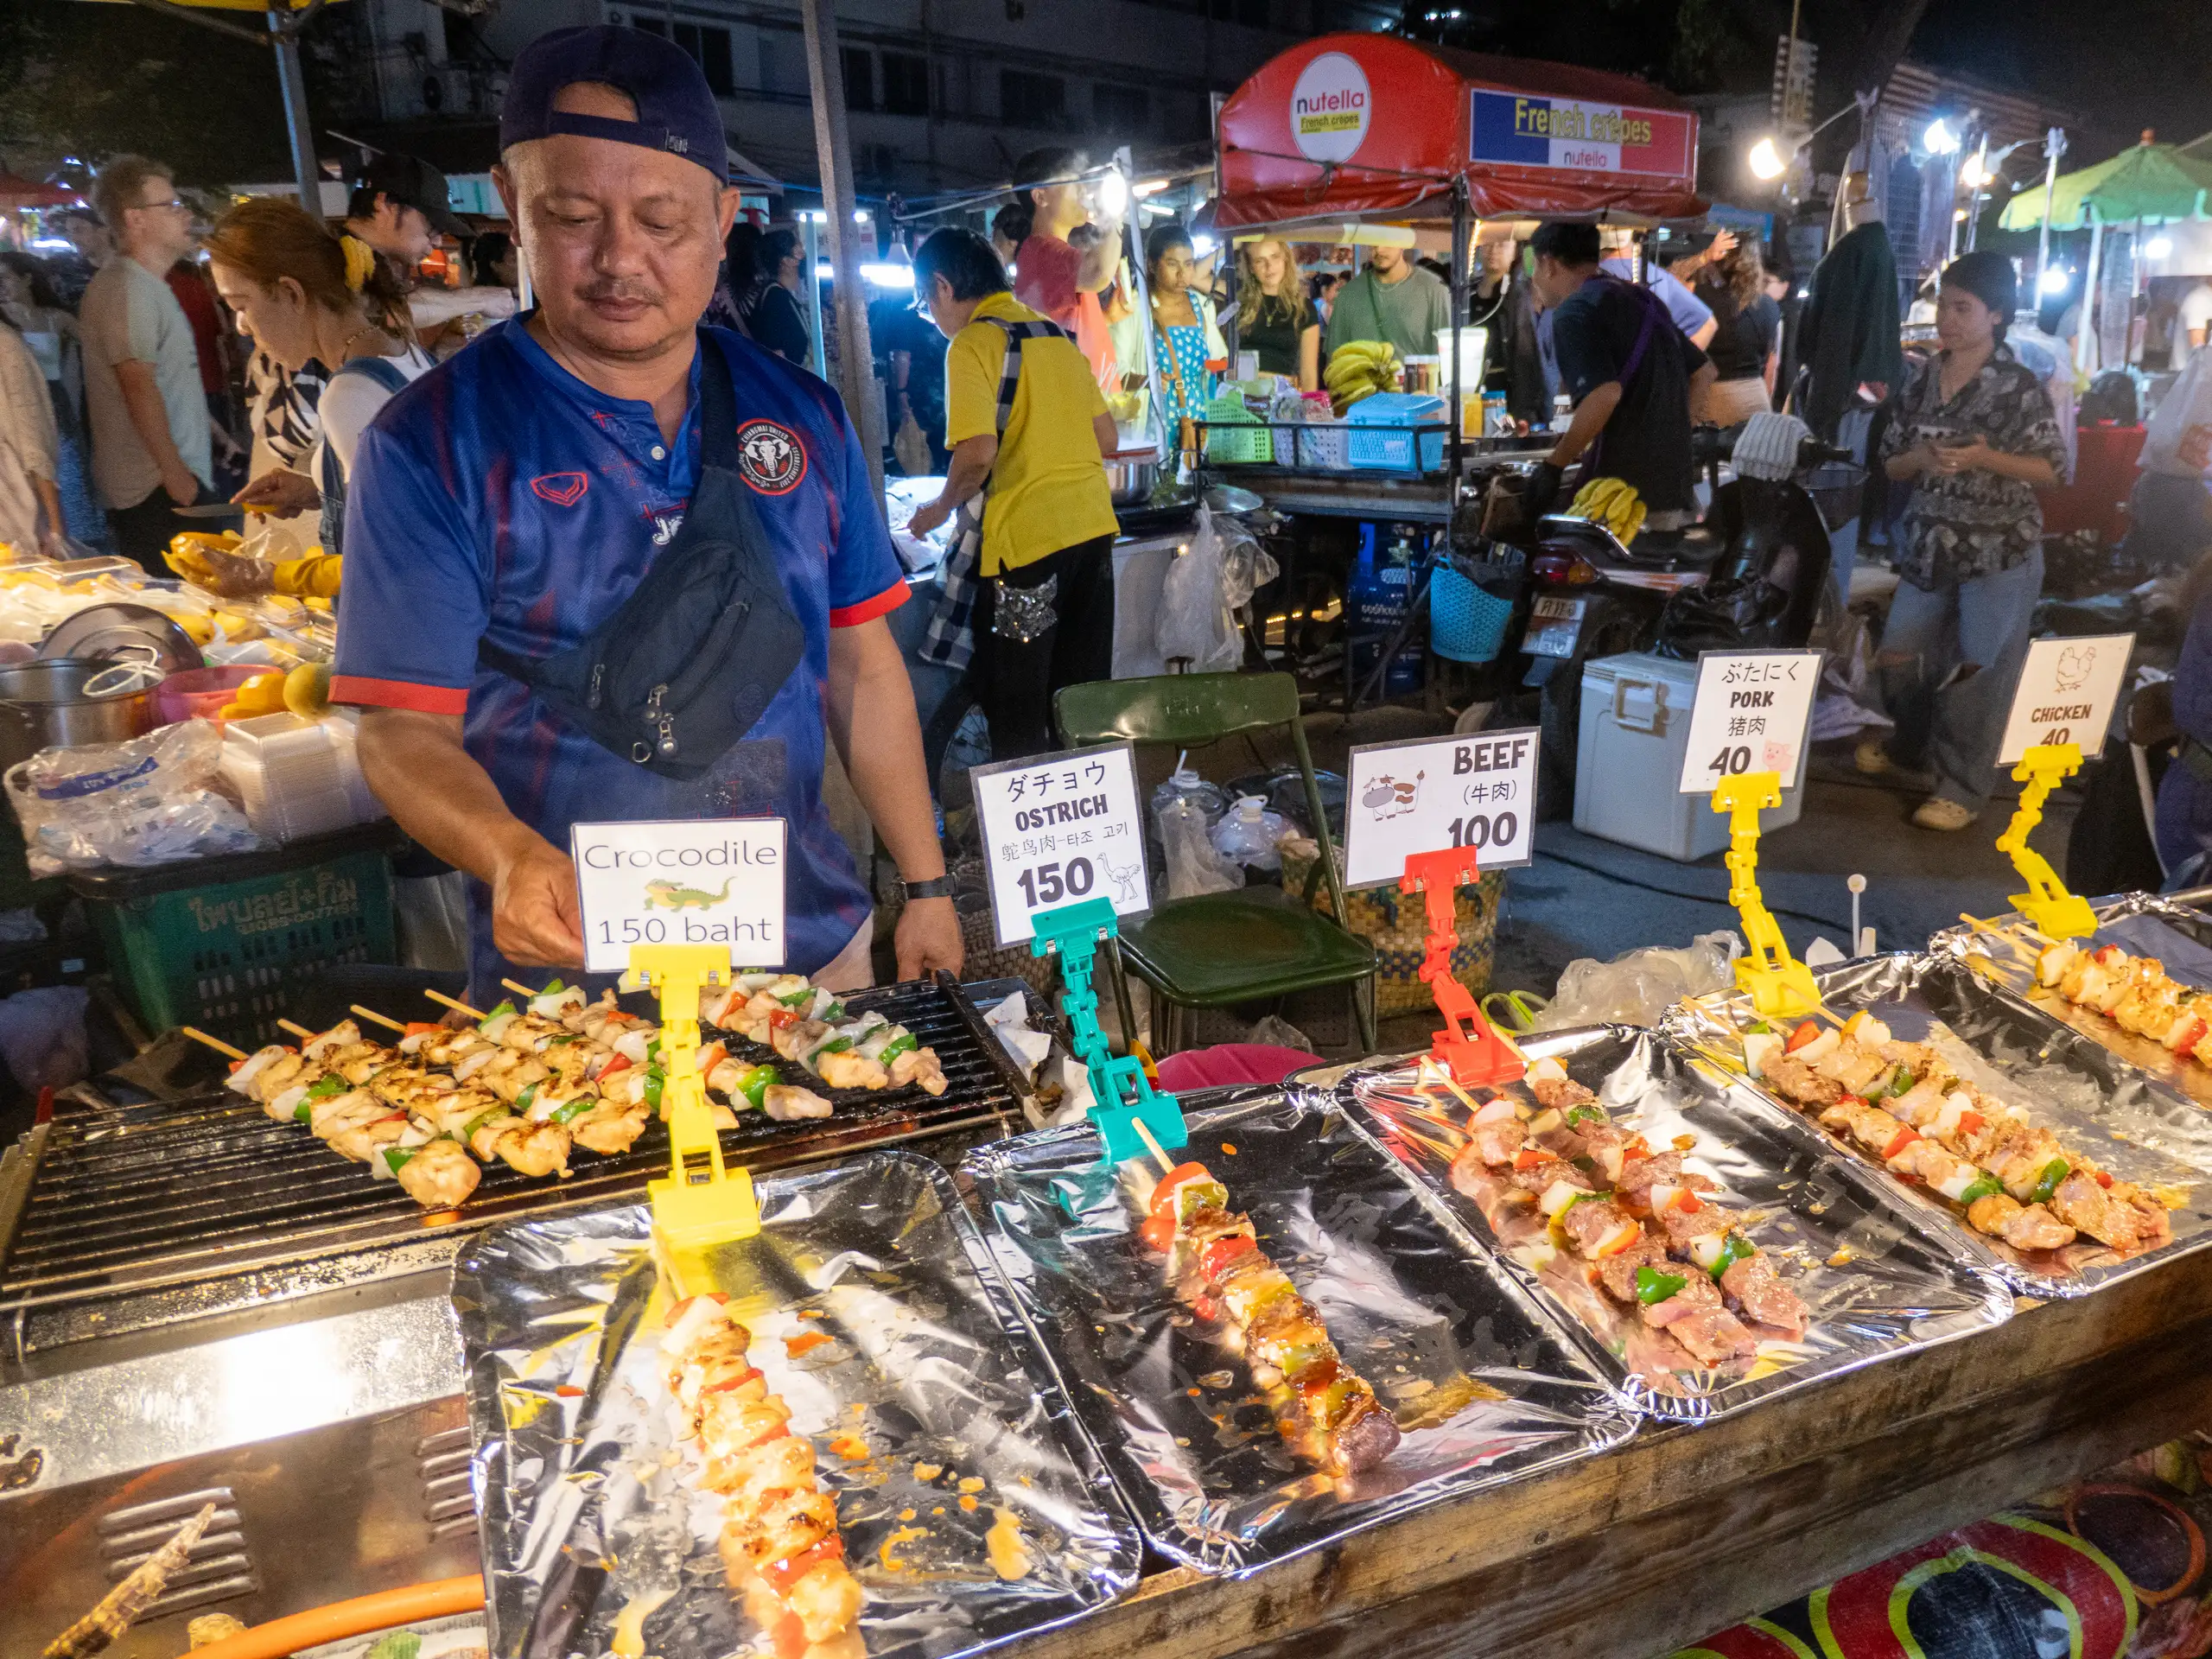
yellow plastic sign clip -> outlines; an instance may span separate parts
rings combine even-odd
[[[699,997],[703,985],[728,983],[733,969],[728,944],[704,945],[633,945],[624,987],[658,991],[661,1008],[660,1062],[664,1073],[662,1106],[671,1143],[671,1174],[648,1183],[657,1242],[664,1270],[679,1296],[709,1287],[702,1257],[714,1247],[758,1235],[760,1217],[750,1174],[742,1166],[726,1168],[697,1065]]]
[[[1732,875],[1728,900],[1739,910],[1750,952],[1735,964],[1738,986],[1751,995],[1757,1013],[1764,1017],[1786,1018],[1810,1014],[1821,1001],[1808,967],[1790,956],[1777,924],[1764,906],[1756,880],[1760,810],[1780,805],[1782,784],[1777,772],[1758,772],[1725,776],[1716,784],[1711,798],[1714,810],[1730,813],[1731,847],[1725,861]]]
[[[2043,806],[2054,786],[2081,766],[2082,756],[2078,744],[2036,745],[2026,748],[2011,776],[2024,785],[2018,805],[2005,833],[1995,842],[1997,849],[2007,855],[2027,885],[2030,892],[2009,896],[2013,907],[2036,927],[2053,938],[2088,937],[2095,931],[2095,917],[2087,899],[2067,891],[2047,861],[2026,844],[2029,833],[2040,822]]]

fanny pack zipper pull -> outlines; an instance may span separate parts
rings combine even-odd
[[[673,729],[673,718],[664,712],[664,701],[668,687],[664,683],[656,686],[649,696],[645,712],[647,721],[657,728],[658,734],[658,747],[662,755],[673,756],[678,749]]]
[[[594,664],[588,688],[587,707],[593,710],[597,710],[601,706],[603,682],[606,670],[604,660]]]

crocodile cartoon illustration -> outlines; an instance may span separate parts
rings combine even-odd
[[[720,892],[710,892],[702,888],[686,887],[671,879],[661,878],[650,880],[645,887],[645,907],[659,906],[674,912],[691,907],[704,911],[727,900],[730,892],[730,879],[726,877]]]

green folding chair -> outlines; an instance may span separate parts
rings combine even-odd
[[[1167,1012],[1169,1031],[1164,1039],[1155,1020],[1160,1053],[1178,1051],[1183,1010],[1241,1005],[1332,985],[1348,987],[1363,1054],[1376,1049],[1374,998],[1376,961],[1372,945],[1278,887],[1268,885],[1160,901],[1147,918],[1121,931],[1120,955]],[[1319,868],[1338,917],[1347,912],[1300,713],[1296,681],[1288,674],[1215,673],[1089,683],[1065,688],[1054,698],[1054,715],[1064,742],[1072,747],[1119,741],[1195,747],[1241,734],[1287,726],[1293,738],[1310,817],[1320,849]],[[1132,1029],[1123,981],[1116,974],[1125,1030]]]

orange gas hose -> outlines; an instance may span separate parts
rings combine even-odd
[[[300,1649],[410,1622],[477,1610],[485,1606],[485,1588],[480,1576],[469,1575],[385,1591],[274,1620],[194,1649],[190,1659],[283,1659]]]

